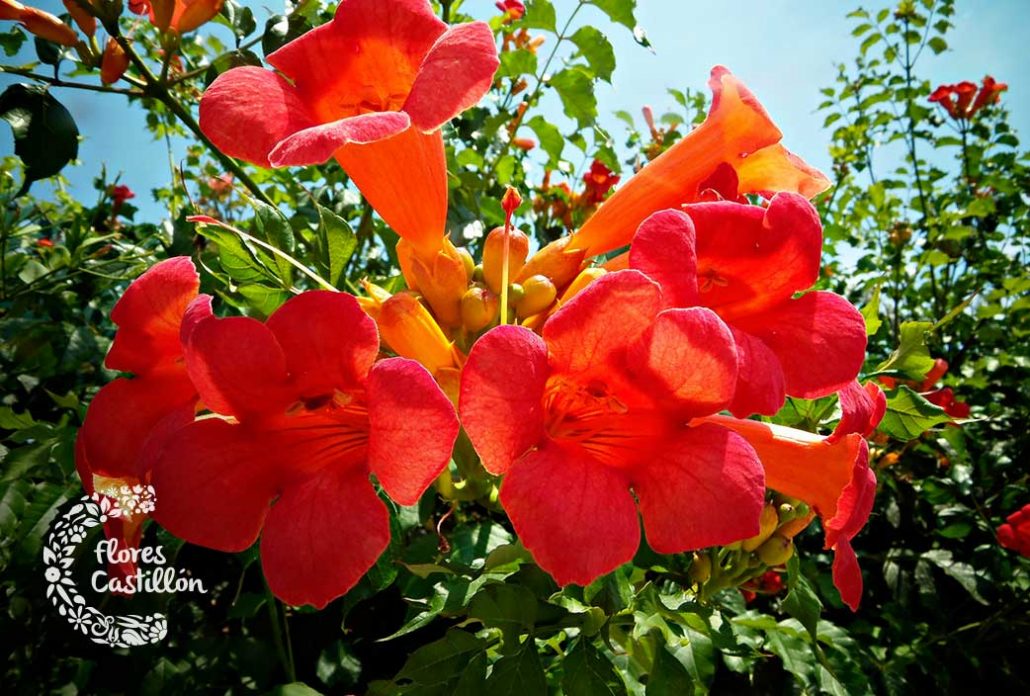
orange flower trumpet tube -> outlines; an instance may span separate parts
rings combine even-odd
[[[829,187],[830,180],[779,144],[782,135],[753,94],[723,66],[713,68],[709,84],[714,93],[711,109],[704,122],[631,178],[605,201],[574,236],[569,248],[584,251],[586,256],[601,254],[629,244],[637,227],[649,214],[701,200],[706,191],[714,191],[721,199],[734,200],[747,193],[796,192],[810,199]]]

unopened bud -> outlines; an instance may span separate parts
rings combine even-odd
[[[101,62],[101,81],[105,84],[112,84],[118,81],[125,72],[129,64],[129,59],[122,47],[114,38],[109,39],[104,51]]]
[[[464,265],[467,277],[472,277],[475,269],[475,262],[470,252],[464,247],[460,247],[455,249],[460,257]]]
[[[510,304],[516,304],[524,297],[524,289],[522,285],[518,283],[513,283],[509,285],[508,292],[508,299]]]
[[[712,572],[712,564],[710,556],[705,553],[700,554],[696,553],[692,557],[692,562],[688,570],[688,574],[691,580],[698,584],[703,584],[710,579]]]
[[[84,34],[90,37],[94,36],[97,25],[96,18],[83,9],[81,5],[75,0],[63,0],[64,6],[76,24]]]
[[[779,523],[779,519],[776,508],[771,504],[766,504],[763,508],[760,515],[760,532],[755,536],[747,539],[742,542],[742,550],[749,552],[753,551],[763,544],[776,530]]]
[[[464,294],[461,301],[462,322],[465,329],[474,333],[480,331],[493,322],[497,316],[499,305],[498,297],[486,288],[472,287]]]
[[[509,186],[506,189],[501,201],[502,207],[507,215],[511,216],[516,209],[522,204],[522,197],[515,188]]]
[[[516,280],[521,282],[534,275],[543,275],[549,278],[557,288],[565,287],[580,273],[585,255],[583,250],[565,251],[573,237],[567,236],[559,239],[542,248],[533,255],[522,269]]]
[[[38,37],[61,45],[70,47],[76,45],[79,41],[78,36],[74,30],[52,14],[32,7],[25,7],[18,19],[29,32]]]
[[[604,275],[609,271],[601,267],[589,267],[580,272],[563,293],[560,299],[560,304],[564,305],[566,303],[590,284]]]
[[[774,534],[757,549],[757,554],[760,560],[768,566],[778,566],[790,559],[794,552],[794,548],[792,540],[777,533],[778,534]]]
[[[483,279],[490,290],[495,294],[499,294],[502,286],[505,231],[503,227],[498,227],[491,231],[486,238],[483,251]],[[529,250],[529,241],[527,235],[516,229],[512,229],[508,237],[509,248],[508,253],[508,261],[509,279],[514,280],[522,269],[525,263]]]
[[[545,310],[553,304],[557,294],[555,286],[546,276],[536,275],[525,280],[522,284],[524,293],[522,298],[515,303],[516,311],[520,318],[529,317]]]

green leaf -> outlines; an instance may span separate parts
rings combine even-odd
[[[301,682],[296,682],[279,686],[269,692],[270,696],[322,696],[322,693],[312,688]]]
[[[895,392],[888,394],[886,412],[878,428],[880,432],[904,441],[915,439],[927,430],[941,424],[951,422],[951,418],[944,409],[928,401],[919,394],[907,386],[901,384]]]
[[[645,692],[646,696],[692,696],[695,691],[694,682],[686,668],[672,655],[664,645],[659,644],[656,650],[653,665],[648,678]]]
[[[78,131],[73,118],[66,108],[48,93],[45,87],[15,84],[8,87],[0,96],[0,117],[11,125],[15,143],[15,154],[23,161],[25,180],[18,195],[25,193],[32,182],[55,175],[78,154]]]
[[[295,241],[293,231],[288,221],[279,210],[260,201],[254,200],[252,204],[256,212],[254,220],[254,236],[270,244],[285,253],[290,254],[294,251]],[[286,287],[292,283],[293,266],[284,258],[278,255],[273,255],[273,260],[277,270],[279,278]]]
[[[788,561],[787,566],[788,574],[787,585],[789,589],[788,593],[781,603],[782,609],[792,617],[800,621],[810,635],[813,645],[817,645],[817,629],[819,618],[822,608],[822,604],[801,571],[799,559],[795,553]]]
[[[590,4],[594,5],[607,15],[611,20],[624,26],[633,31],[636,27],[635,11],[636,7],[636,0],[590,0]]]
[[[951,551],[940,549],[934,549],[923,553],[921,557],[937,566],[946,574],[956,580],[971,596],[974,600],[984,605],[991,605],[978,591],[977,583],[978,573],[972,565],[954,560]]]
[[[564,662],[564,672],[561,684],[565,696],[613,696],[626,693],[625,685],[613,667],[612,663],[593,648],[588,641],[580,639],[575,646],[566,656]]]
[[[939,54],[947,50],[948,46],[947,42],[943,38],[936,36],[928,40],[927,44],[935,54]]]
[[[330,210],[322,206],[316,206],[320,221],[320,231],[323,247],[323,252],[328,270],[328,282],[337,287],[343,272],[355,251],[357,243],[356,237],[351,228],[345,220]]]
[[[552,32],[556,32],[557,24],[555,9],[549,0],[530,0],[526,4],[526,12],[521,22],[522,26],[529,29],[544,29]]]
[[[485,643],[466,631],[452,629],[441,639],[420,648],[410,655],[395,680],[410,680],[422,686],[441,685],[459,679],[465,667],[475,654],[483,652]]]
[[[614,50],[610,43],[601,31],[591,26],[584,26],[579,29],[569,38],[577,47],[592,69],[595,76],[609,82],[616,65],[616,60]]]
[[[517,49],[503,52],[500,56],[500,65],[497,73],[499,77],[508,77],[513,79],[517,79],[524,75],[534,75],[537,69],[537,56],[531,51],[524,49]]]
[[[549,156],[548,167],[558,167],[564,147],[565,141],[559,129],[540,115],[536,115],[524,124],[534,131],[537,137],[541,147]]]
[[[879,373],[898,373],[905,377],[915,380],[921,380],[934,365],[934,360],[930,355],[926,342],[926,335],[934,326],[929,322],[919,322],[911,321],[902,323],[900,327],[900,344],[887,360],[880,364],[875,371]]]
[[[881,285],[877,284],[868,302],[861,308],[861,313],[865,321],[867,336],[872,336],[876,334],[882,324],[882,320],[879,317],[881,290]]]
[[[555,74],[550,80],[550,84],[557,92],[562,102],[564,111],[570,118],[575,119],[580,127],[587,127],[597,118],[597,102],[593,89],[593,82],[589,75],[582,69],[577,67],[570,67]]]
[[[503,657],[495,664],[486,685],[485,693],[491,696],[545,696],[547,692],[546,678],[536,648],[534,639],[529,638],[517,653]]]
[[[485,587],[473,597],[468,609],[469,617],[481,621],[485,626],[500,629],[507,645],[518,645],[518,635],[524,632],[531,632],[536,620],[537,610],[537,599],[529,589],[518,585],[500,584],[492,584]]]
[[[259,284],[244,284],[239,286],[238,291],[247,301],[249,305],[266,317],[269,316],[289,298],[289,294],[282,289]]]

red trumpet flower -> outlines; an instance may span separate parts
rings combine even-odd
[[[736,382],[736,356],[729,328],[708,308],[664,309],[661,288],[642,273],[629,270],[606,275],[585,288],[547,321],[540,337],[523,327],[504,326],[491,330],[474,345],[463,372],[460,400],[461,419],[488,472],[505,476],[499,495],[520,538],[542,568],[562,584],[584,584],[632,559],[640,541],[637,502],[649,543],[658,552],[671,553],[731,542],[758,533],[765,488],[760,463],[746,441],[723,426],[688,423],[694,417],[714,413],[729,404]]]
[[[820,224],[814,208],[801,195],[785,193],[773,197],[768,208],[725,202],[689,205],[686,214],[673,210],[658,212],[641,225],[631,245],[629,264],[662,284],[666,306],[689,307],[697,305],[710,307],[732,328],[739,368],[736,388],[729,410],[739,418],[753,413],[774,414],[784,403],[786,394],[807,399],[824,396],[847,387],[856,377],[862,364],[867,340],[862,316],[846,299],[830,292],[812,291],[795,298],[795,293],[809,289],[818,277],[822,238]]]
[[[209,297],[198,297],[199,277],[189,257],[177,257],[156,264],[131,284],[112,311],[111,318],[119,327],[105,362],[108,368],[130,373],[133,377],[120,377],[101,388],[90,404],[76,443],[76,467],[87,493],[139,483],[145,479],[143,464],[145,446],[166,431],[175,429],[193,419],[198,396],[186,372],[180,340],[180,332],[187,306],[197,298],[198,305],[191,315],[196,321],[210,314]],[[107,536],[122,546],[137,547],[140,539],[142,519],[113,518],[104,525]],[[132,564],[123,564],[116,570],[129,576],[134,572]]]
[[[288,603],[323,606],[352,587],[385,549],[390,539],[388,511],[367,477],[373,472],[390,498],[404,505],[414,504],[447,464],[459,428],[453,407],[425,369],[409,359],[393,358],[375,362],[380,346],[375,324],[361,309],[353,296],[316,290],[291,298],[264,323],[250,318],[205,319],[191,323],[184,335],[186,366],[207,408],[225,417],[204,417],[177,431],[151,459],[151,479],[159,498],[155,518],[172,533],[188,541],[224,551],[240,551],[249,547],[261,533],[261,559],[271,591]],[[197,302],[189,310],[204,312],[207,304]]]

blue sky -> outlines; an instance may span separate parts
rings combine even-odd
[[[625,129],[610,113],[622,109],[638,115],[641,105],[651,104],[657,113],[675,107],[666,87],[703,89],[711,66],[724,63],[756,93],[783,132],[785,145],[819,168],[829,168],[828,135],[821,127],[824,115],[815,112],[822,98],[818,89],[833,83],[836,61],[850,60],[858,45],[850,34],[853,24],[843,16],[856,4],[821,0],[726,0],[716,3],[681,0],[638,0],[637,19],[649,36],[654,52],[638,47],[625,27],[609,25],[593,7],[584,11],[581,19],[604,29],[615,48],[618,64],[612,86],[600,85],[598,95],[603,122],[621,142]],[[146,219],[158,221],[163,211],[149,200],[149,190],[169,181],[168,156],[164,141],[155,141],[145,128],[143,110],[127,107],[122,97],[56,88],[54,93],[73,114],[85,139],[80,146],[80,165],[65,170],[74,194],[92,200],[91,182],[105,162],[110,176],[121,171],[123,181],[138,193],[137,203]],[[954,29],[948,38],[951,50],[939,56],[925,55],[922,72],[935,83],[981,78],[988,72],[1011,86],[1003,97],[1017,131],[1026,134],[1030,128],[1030,84],[1021,79],[1030,65],[1021,28],[1030,20],[1030,3],[1025,0],[960,0]],[[493,0],[466,0],[465,9],[481,17],[493,13]],[[250,2],[261,27],[270,10],[281,11],[278,3]],[[0,126],[0,154],[10,154],[14,145],[8,128]],[[554,0],[560,20],[573,8],[572,0]],[[63,11],[58,0],[45,0],[37,5],[51,11]],[[10,76],[0,76],[0,88],[14,81]],[[866,6],[875,9],[894,3],[870,2]],[[183,147],[178,142],[174,159],[181,159]],[[545,103],[545,109],[557,110],[556,100]],[[44,194],[47,187],[37,184],[36,194]]]

